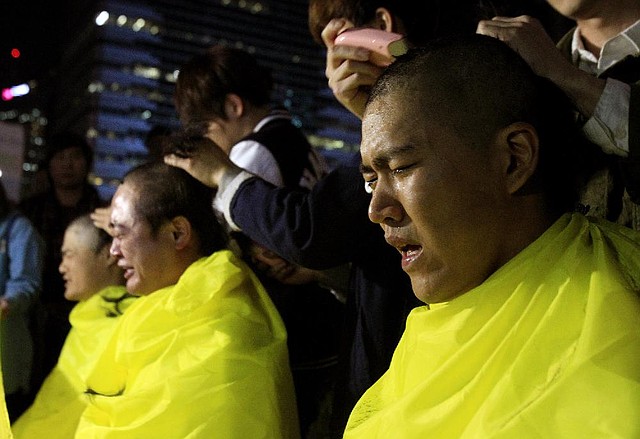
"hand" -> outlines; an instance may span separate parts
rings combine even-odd
[[[216,188],[223,184],[223,181],[228,181],[240,173],[242,169],[235,165],[229,158],[227,154],[208,138],[203,138],[198,140],[194,147],[190,150],[188,155],[177,155],[173,153],[164,156],[164,161],[166,164],[180,168],[184,170],[201,182],[209,187]]]
[[[591,117],[594,111],[606,84],[605,80],[600,79],[580,70],[569,62],[557,48],[538,20],[529,16],[510,17],[494,17],[493,19],[480,21],[477,28],[477,33],[493,37],[504,42],[521,56],[529,65],[535,73],[550,80],[567,94],[578,110],[586,117]]]
[[[275,253],[257,244],[253,243],[249,250],[249,254],[256,268],[270,277],[284,284],[293,285],[299,285],[318,281],[319,276],[319,272],[312,270],[290,263]]]
[[[490,20],[480,20],[477,29],[477,33],[493,37],[505,42],[523,58],[537,74],[552,80],[559,75],[568,67],[573,67],[562,55],[539,21],[532,17],[524,15],[516,17],[495,17]]]
[[[322,31],[322,38],[327,50],[325,75],[328,79],[328,84],[337,100],[346,108],[358,117],[362,119],[366,102],[368,98],[370,88],[375,82],[384,69],[368,61],[372,51],[363,48],[339,45],[335,45],[334,41],[339,34],[345,30],[354,27],[352,23],[343,19],[332,19]]]
[[[114,233],[111,223],[110,219],[111,215],[111,207],[105,207],[103,208],[98,208],[93,211],[90,216],[95,226],[106,231],[109,235],[113,237]]]

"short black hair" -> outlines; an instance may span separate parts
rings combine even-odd
[[[484,147],[498,130],[516,122],[527,122],[536,129],[540,142],[540,157],[536,174],[532,180],[538,189],[545,194],[550,209],[557,213],[569,210],[576,204],[579,168],[577,147],[587,142],[579,133],[574,107],[565,94],[547,79],[537,76],[525,61],[502,41],[483,35],[473,34],[437,39],[420,48],[411,49],[385,70],[372,88],[367,105],[392,93],[401,93],[411,99],[408,107],[441,125],[452,129],[473,147]]]
[[[270,104],[273,85],[271,73],[267,68],[260,65],[255,57],[243,50],[221,45],[216,45],[203,52],[192,57],[180,68],[174,96],[174,102],[180,119],[183,125],[207,122],[215,118],[228,119],[224,110],[225,97],[229,94],[233,93],[255,106],[265,106]]]

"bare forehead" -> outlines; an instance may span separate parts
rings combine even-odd
[[[68,248],[90,248],[97,240],[97,233],[90,229],[74,223],[73,225],[69,226],[65,232],[63,242],[63,247]]]
[[[111,221],[115,223],[122,223],[128,220],[131,221],[136,216],[135,205],[139,197],[135,186],[128,182],[123,182],[118,188],[112,199],[111,206]]]
[[[416,137],[424,130],[424,120],[414,111],[409,111],[408,105],[401,102],[396,98],[388,99],[377,99],[369,104],[363,118],[362,127],[362,140],[361,151],[362,155],[376,153],[385,150],[393,145],[399,146],[414,142]]]

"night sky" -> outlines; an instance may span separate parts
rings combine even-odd
[[[73,36],[75,30],[67,11],[80,8],[88,8],[96,0],[1,0],[0,13],[0,88],[6,87],[31,80],[45,77],[60,56],[59,48],[63,40]],[[512,5],[529,5],[524,7],[545,21],[551,10],[545,0],[515,0]],[[561,33],[552,36],[557,39],[566,29],[568,22],[558,22],[558,18],[553,14],[553,19],[548,23],[554,28],[560,29]],[[11,53],[12,48],[18,48],[22,55],[17,59],[12,58]]]
[[[59,24],[64,17],[61,7],[68,2],[55,0],[3,0],[0,10],[0,87],[5,87],[39,78],[46,74],[59,55],[58,47],[60,39]],[[11,51],[14,47],[20,50],[20,57],[16,59],[11,56]]]

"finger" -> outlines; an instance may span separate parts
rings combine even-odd
[[[333,47],[332,52],[334,58],[345,60],[368,61],[371,51],[365,48],[356,46],[352,46],[340,44]]]
[[[185,163],[187,160],[179,157],[174,154],[169,154],[164,156],[164,162],[169,165],[180,168],[185,169],[186,165]]]
[[[359,47],[341,45],[337,45],[328,51],[326,64],[325,75],[328,79],[335,75],[335,71],[342,67],[347,62],[368,62],[371,52],[367,49]]]
[[[349,21],[343,18],[334,18],[327,24],[321,33],[321,35],[324,45],[329,49],[333,47],[335,39],[339,34],[348,28],[354,26]]]
[[[342,66],[337,71],[333,78],[330,78],[329,83],[330,88],[336,93],[342,94],[351,90],[356,90],[362,87],[368,87],[374,84],[381,73],[381,69],[369,63],[357,62],[351,61]]]
[[[527,15],[519,15],[521,16],[511,17],[497,16],[492,18],[492,21],[508,23],[527,23],[532,21],[536,19],[535,18]]]

